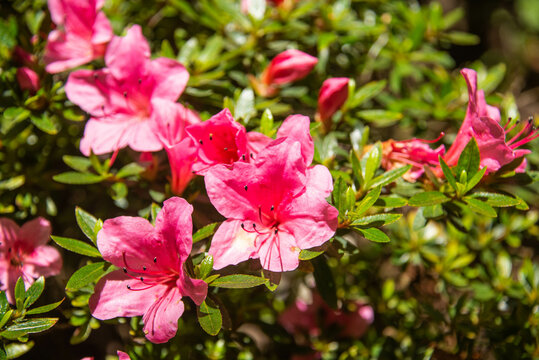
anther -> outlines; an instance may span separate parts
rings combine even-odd
[[[274,232],[274,234],[277,234],[278,233],[278,229],[275,229]]]
[[[146,266],[143,266],[143,270],[146,271],[147,270]]]
[[[246,185],[245,184],[244,188],[247,192],[248,189],[248,186]]]
[[[224,151],[228,151],[228,148],[226,147],[225,146]]]
[[[274,205],[271,205],[271,206],[270,210],[273,211],[274,209]]]
[[[210,133],[209,136],[210,142],[213,138],[213,134]]]
[[[123,267],[123,272],[126,273],[127,273],[127,268],[125,267]]]
[[[138,80],[138,84],[141,84],[142,80],[140,77]]]
[[[250,156],[253,160],[254,158],[253,153],[250,153]]]
[[[242,160],[244,160],[245,162],[246,158],[245,154],[244,153],[242,156]]]
[[[144,278],[142,277],[140,277],[140,281],[144,281]]]
[[[153,262],[156,263],[157,262],[157,258],[155,257],[154,256]]]
[[[98,75],[99,74],[95,73],[93,75],[94,80],[97,80],[98,79]]]
[[[130,285],[126,285],[127,289],[129,289],[130,291],[131,287]]]
[[[256,228],[256,223],[252,223],[253,228]]]
[[[123,94],[123,95],[126,99],[127,95],[127,91],[124,91]]]
[[[200,138],[199,142],[202,146],[203,143],[203,140],[201,139]]]
[[[244,227],[244,223],[241,223],[240,225],[243,230],[245,226]]]

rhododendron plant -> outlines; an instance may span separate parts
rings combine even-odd
[[[129,317],[143,315],[144,332],[149,340],[156,343],[166,342],[176,334],[179,318],[184,310],[183,297],[188,296],[197,304],[201,304],[206,297],[207,285],[203,280],[192,279],[183,266],[190,253],[192,245],[192,223],[191,219],[192,207],[184,199],[175,197],[167,200],[157,217],[155,227],[150,224],[146,219],[123,216],[106,220],[101,231],[98,233],[97,244],[103,258],[120,268],[103,277],[97,285],[94,293],[90,299],[89,304],[93,316],[99,319],[109,319],[117,317]]]
[[[494,172],[517,159],[525,160],[522,157],[531,151],[517,148],[539,137],[539,132],[535,130],[531,120],[515,135],[507,141],[508,133],[515,127],[502,127],[500,123],[500,113],[498,109],[486,104],[484,92],[477,89],[477,75],[475,71],[470,69],[464,69],[460,71],[467,83],[469,100],[465,118],[454,142],[447,152],[444,158],[448,165],[456,165],[459,157],[464,148],[471,139],[475,138],[480,152],[481,166],[487,168],[486,173]]]
[[[326,80],[325,80],[320,89],[318,100],[318,107],[316,119],[322,122],[326,131],[328,131],[331,127],[331,118],[337,110],[339,110],[345,103],[348,97],[348,90],[349,78],[331,78]]]
[[[66,87],[66,93],[69,99],[91,115],[85,129],[80,148],[83,154],[89,155],[91,151],[96,154],[102,154],[114,151],[127,146],[136,151],[160,151],[163,146],[156,132],[157,117],[165,114],[157,109],[162,103],[155,100],[168,102],[177,107],[179,112],[183,109],[180,104],[175,103],[185,88],[189,75],[185,68],[175,60],[164,58],[150,59],[150,49],[139,25],[133,25],[124,37],[115,37],[109,44],[105,57],[106,68],[99,70],[79,70],[70,74]]]
[[[281,272],[296,269],[299,263],[299,251],[321,245],[332,237],[337,227],[337,210],[325,201],[332,189],[332,179],[326,167],[319,165],[308,168],[301,154],[301,144],[293,139],[280,138],[269,145],[260,152],[253,163],[236,162],[231,169],[223,165],[214,166],[205,177],[206,188],[211,202],[227,220],[220,226],[213,238],[209,252],[214,258],[214,268],[218,269],[253,258],[259,258],[263,268],[272,271]]]
[[[6,218],[0,218],[0,289],[5,292],[10,303],[14,303],[14,289],[18,278],[22,277],[26,287],[30,286],[38,276],[43,276],[47,277],[59,274],[62,267],[62,259],[58,250],[51,246],[46,245],[51,234],[51,227],[49,221],[41,217],[35,219],[27,222],[21,227],[11,220]]]
[[[62,0],[48,0],[51,17],[58,28],[49,34],[44,57],[47,65],[46,70],[51,73],[55,73],[67,70],[87,63],[104,55],[108,43],[114,36],[109,22],[104,13],[100,10],[104,4],[104,0],[82,0],[78,1]]]

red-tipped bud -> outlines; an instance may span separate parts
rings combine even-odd
[[[329,121],[333,114],[343,106],[348,97],[348,88],[349,78],[332,78],[325,80],[320,89],[318,100],[318,119],[323,122],[327,129],[329,130]]]
[[[27,90],[33,94],[37,92],[40,88],[39,77],[36,72],[27,67],[17,68],[16,77],[19,85],[22,90]]]
[[[278,54],[264,71],[261,78],[262,83],[266,85],[283,85],[303,78],[309,74],[309,73],[317,63],[319,59],[298,50],[291,49]]]

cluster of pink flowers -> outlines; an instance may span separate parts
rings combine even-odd
[[[501,119],[499,110],[495,107],[488,105],[485,100],[485,96],[482,90],[477,89],[477,73],[470,69],[462,69],[461,73],[466,81],[468,89],[469,100],[465,118],[452,145],[446,153],[443,145],[435,149],[430,148],[427,143],[438,141],[443,135],[432,141],[413,139],[401,141],[388,140],[383,143],[383,155],[382,166],[387,170],[410,163],[412,167],[404,178],[409,181],[416,181],[424,172],[424,166],[431,166],[436,174],[443,176],[437,159],[440,155],[449,166],[456,166],[461,153],[472,138],[476,140],[480,155],[480,167],[486,167],[486,174],[500,170],[503,166],[515,163],[515,171],[520,172],[525,171],[526,161],[523,157],[531,151],[518,148],[538,137],[539,133],[533,126],[532,122],[528,121],[517,134],[508,140],[508,135],[517,125],[508,127],[509,123],[503,128],[500,123]]]

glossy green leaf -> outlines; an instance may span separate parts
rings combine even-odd
[[[87,243],[83,242],[79,240],[69,238],[57,236],[51,236],[52,240],[62,247],[68,250],[79,254],[93,257],[97,257],[101,258],[101,255],[97,249],[91,245]]]
[[[337,302],[336,285],[334,279],[333,274],[324,256],[320,256],[311,260],[314,268],[314,273],[313,273],[318,291],[327,304],[332,308],[335,309],[337,308]]]
[[[273,115],[270,109],[265,109],[262,115],[260,122],[260,132],[265,135],[271,137],[274,135],[275,130],[273,129],[274,121]]]
[[[53,310],[57,308],[64,300],[63,298],[62,300],[61,300],[57,302],[42,306],[31,309],[26,312],[27,315],[32,315],[45,313]]]
[[[204,279],[210,274],[213,268],[213,258],[211,255],[207,255],[201,262],[199,266],[199,278]]]
[[[443,203],[452,200],[446,196],[442,193],[437,191],[431,191],[419,193],[415,195],[410,198],[408,204],[411,206],[421,207],[424,206],[429,206]]]
[[[464,201],[468,206],[471,210],[479,214],[490,217],[495,217],[498,215],[497,214],[493,207],[488,204],[487,203],[472,197],[464,197],[463,199]]]
[[[77,206],[75,209],[75,214],[77,223],[82,232],[96,245],[97,235],[96,226],[98,219],[89,213],[85,211],[81,208]]]
[[[98,262],[96,263],[89,264],[79,269],[74,273],[72,275],[68,281],[66,287],[66,291],[75,291],[97,280],[111,270],[106,269],[106,262]]]
[[[67,165],[73,169],[79,172],[87,172],[91,165],[91,163],[89,159],[85,157],[76,156],[64,155],[62,158],[65,164]]]
[[[223,276],[215,280],[209,284],[211,286],[225,288],[231,288],[236,289],[256,287],[265,283],[268,279],[251,275],[241,274],[236,274],[234,275]]]
[[[313,251],[306,249],[302,249],[300,252],[299,256],[299,260],[310,260],[315,258],[323,254],[325,252],[323,251]]]
[[[474,198],[478,198],[485,199],[487,204],[491,206],[498,207],[506,207],[515,206],[519,204],[520,200],[507,195],[502,194],[498,193],[482,192],[476,192],[469,196]]]
[[[195,243],[211,236],[215,233],[217,227],[220,223],[221,222],[216,222],[207,225],[198,230],[193,236],[193,243]]]
[[[351,109],[356,107],[378,95],[385,87],[387,83],[386,79],[379,81],[373,81],[364,85],[355,92],[350,98],[348,102],[347,107]]]
[[[456,192],[458,189],[456,180],[451,170],[442,157],[439,155],[438,157],[441,168],[445,177],[447,181]]]
[[[67,184],[78,185],[99,183],[105,179],[105,176],[88,173],[72,172],[70,171],[53,176],[53,180],[62,183]]]
[[[385,213],[383,214],[379,214],[368,216],[362,217],[353,221],[349,226],[368,226],[372,227],[374,226],[378,227],[390,224],[398,220],[402,217],[402,214],[397,214]]]
[[[412,165],[407,165],[402,167],[394,168],[374,178],[370,184],[370,187],[382,186],[382,187],[391,183],[402,177],[403,175],[411,169]]]
[[[359,217],[366,213],[374,204],[380,195],[381,191],[381,187],[379,186],[377,187],[372,189],[357,205],[353,215],[355,217]]]
[[[58,320],[57,318],[37,318],[17,323],[8,327],[5,331],[0,332],[0,336],[4,337],[8,339],[13,340],[30,333],[36,333],[44,331],[50,328],[55,325]]]
[[[15,285],[14,294],[16,303],[16,307],[19,311],[23,309],[23,305],[25,298],[26,293],[25,292],[25,285],[22,277],[19,277]]]
[[[472,137],[464,149],[459,157],[457,165],[455,170],[456,172],[456,176],[458,179],[461,175],[462,171],[465,171],[467,175],[467,178],[471,178],[476,174],[479,169],[480,162],[480,158],[479,149],[476,140]]]
[[[22,343],[14,342],[16,343],[11,343],[6,345],[5,348],[7,359],[13,359],[21,357],[23,355],[29,351],[34,347],[34,341],[27,341],[29,342]]]
[[[137,163],[133,162],[126,165],[119,170],[116,175],[117,178],[122,178],[137,175],[141,173],[145,170],[145,168]]]
[[[390,242],[390,238],[382,231],[376,228],[358,228],[354,227],[353,229],[359,232],[367,239],[374,242],[381,243],[385,243]]]
[[[222,326],[222,317],[221,312],[217,305],[207,297],[206,299],[197,309],[197,314],[199,323],[204,331],[210,335],[214,336],[218,334]]]
[[[40,276],[37,280],[32,283],[26,292],[24,304],[25,309],[31,306],[41,295],[44,289],[45,285],[45,281],[43,276]]]

